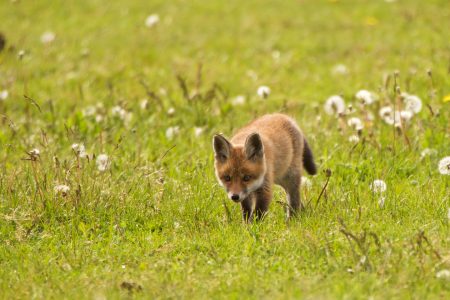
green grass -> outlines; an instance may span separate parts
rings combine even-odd
[[[450,7],[447,0],[419,1],[267,1],[5,1],[0,2],[0,28],[7,40],[7,46],[0,54],[0,91],[7,90],[10,95],[0,102],[0,112],[15,124],[3,119],[0,134],[0,299],[117,299],[121,298],[196,299],[445,299],[450,297],[450,278],[436,276],[441,270],[450,270],[449,235],[450,177],[438,173],[438,160],[450,154],[450,104],[441,101],[450,91],[449,61],[450,57]],[[264,112],[285,112],[296,119],[308,138],[320,169],[307,192],[307,209],[297,218],[286,222],[283,206],[276,201],[285,201],[284,191],[277,187],[265,223],[244,225],[239,207],[226,198],[214,175],[212,135],[221,132],[228,138],[238,128]],[[355,133],[343,117],[327,116],[323,105],[330,95],[341,94],[357,111],[346,118],[357,117],[367,123],[354,95],[360,88],[376,92],[380,99],[365,109],[374,116],[371,138],[369,125],[364,128],[356,146],[347,140]],[[421,98],[425,107],[406,126],[407,143],[404,134],[382,121],[377,112],[384,103],[398,104],[394,90],[394,70],[399,70],[398,87]],[[76,157],[70,148],[73,143],[84,144],[88,155],[108,154],[112,162],[106,171],[99,171],[95,161]],[[388,189],[381,195],[369,189],[374,179],[384,179]],[[266,103],[255,95],[258,86],[267,84],[272,90]],[[145,19],[154,12],[162,18],[155,28],[146,28]],[[314,206],[326,181],[324,170],[334,171],[318,207]],[[128,122],[112,112],[117,105],[133,116]],[[55,32],[55,41],[42,44],[41,35],[47,31]],[[71,187],[67,196],[53,190],[61,183]],[[41,150],[37,162],[31,162],[28,153],[35,148]],[[347,74],[336,74],[331,71],[339,64],[347,66]],[[232,105],[232,99],[241,94],[247,99],[243,105]],[[422,149],[436,148],[437,154],[421,158]],[[141,290],[120,288],[123,281],[141,286]],[[179,127],[170,138],[166,134],[169,127]],[[43,111],[24,98],[24,94],[33,99]],[[143,99],[148,99],[148,108],[140,108]],[[380,208],[378,202],[383,195],[385,206]],[[22,49],[25,53],[21,60],[17,54]],[[204,130],[196,136],[195,126]],[[52,160],[58,155],[59,167]],[[432,80],[426,73],[432,69]]]

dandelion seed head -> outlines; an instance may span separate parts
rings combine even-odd
[[[153,14],[146,18],[145,25],[150,28],[156,26],[159,22],[160,19],[158,15],[157,14]]]
[[[373,102],[373,98],[371,93],[369,91],[365,90],[361,90],[356,93],[356,98],[365,105],[369,105]]]
[[[237,96],[231,100],[232,105],[235,106],[241,105],[245,103],[245,97],[241,95],[240,95],[238,96]]]
[[[308,190],[312,187],[312,183],[310,179],[304,176],[302,176],[301,179],[301,188],[304,189],[305,189],[305,186]]]
[[[426,148],[428,149],[424,149],[421,153],[421,156],[422,158],[426,156],[433,156],[437,155],[438,151],[436,149],[432,149]]]
[[[53,32],[49,31],[45,32],[44,32],[41,37],[41,42],[45,44],[49,44],[54,41],[56,36]]]
[[[35,156],[40,155],[40,151],[36,148],[32,150],[31,149],[30,154],[31,156]]]
[[[97,116],[96,114],[95,120],[98,124],[99,123],[103,121],[103,116],[99,114]]]
[[[416,114],[420,112],[422,108],[422,103],[421,99],[416,96],[410,95],[409,95],[405,98],[404,103],[405,101],[405,110],[410,112]]]
[[[89,106],[82,110],[83,117],[84,116],[91,116],[95,114],[96,112],[96,107],[92,105]]]
[[[440,270],[440,271],[436,273],[436,277],[439,278],[447,280],[450,279],[450,271],[448,270]]]
[[[381,118],[392,117],[392,108],[388,106],[387,106],[380,108],[379,114]]]
[[[450,175],[450,156],[447,156],[440,160],[438,166],[439,172],[443,175]]]
[[[204,129],[205,128],[199,127],[194,127],[195,136],[198,137],[203,133]]]
[[[58,185],[54,187],[54,192],[57,193],[61,192],[64,195],[68,194],[66,193],[71,189],[66,185]]]
[[[141,109],[147,109],[148,107],[148,99],[143,99],[145,100],[142,100],[140,105],[141,107]]]
[[[380,209],[384,208],[385,202],[385,197],[381,197],[378,201],[379,207]]]
[[[271,91],[269,87],[265,86],[261,86],[259,87],[258,87],[257,91],[257,95],[262,98],[265,99],[269,96],[270,92]]]
[[[25,51],[24,50],[20,50],[18,53],[18,55],[20,59],[25,55]]]
[[[107,155],[103,154],[99,154],[101,155],[97,156],[96,162],[98,166],[98,170],[103,171],[104,171],[109,168],[110,164],[110,161]]]
[[[356,129],[356,128],[361,127],[362,123],[360,119],[355,117],[348,119],[348,126],[350,126]]]
[[[9,94],[10,93],[6,90],[2,90],[4,91],[0,91],[0,100],[6,100]]]
[[[165,134],[168,139],[172,139],[177,131],[178,131],[178,127],[170,127],[166,130]]]
[[[382,180],[374,180],[374,181],[370,186],[371,189],[375,192],[383,192],[385,191],[387,187],[385,182]]]
[[[346,108],[346,106],[343,98],[339,96],[335,95],[328,98],[325,104],[325,112],[329,115],[336,115],[344,112]]]
[[[359,137],[355,135],[353,135],[349,137],[349,141],[356,144],[357,143],[359,142]]]
[[[343,64],[337,64],[339,65],[335,65],[331,70],[331,73],[334,75],[343,75],[348,73],[348,68]]]
[[[169,107],[168,114],[169,116],[173,116],[173,115],[175,111],[175,110],[172,106],[170,109]]]

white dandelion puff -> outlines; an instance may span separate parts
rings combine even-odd
[[[168,139],[172,139],[177,131],[178,131],[178,127],[170,127],[166,130],[165,134]]]
[[[262,86],[258,87],[257,91],[257,95],[262,98],[265,99],[268,97],[271,91],[269,87],[265,86]]]
[[[103,121],[103,116],[99,114],[97,116],[96,114],[95,120],[98,124],[99,123]]]
[[[40,151],[36,148],[32,150],[31,149],[30,154],[31,156],[35,156],[40,155]]]
[[[359,142],[359,137],[355,135],[353,135],[349,137],[349,141],[356,144],[357,143]]]
[[[385,202],[385,197],[381,197],[378,201],[379,206],[380,210],[382,208],[384,208]]]
[[[97,157],[96,162],[98,166],[98,170],[103,171],[104,171],[109,168],[110,164],[110,161],[107,155],[103,154],[101,154]]]
[[[329,115],[334,115],[342,113],[345,111],[346,107],[344,100],[342,97],[335,95],[328,98],[325,104],[325,112]]]
[[[448,270],[440,270],[440,271],[436,273],[436,277],[439,278],[447,280],[450,279],[450,271]]]
[[[241,105],[245,103],[245,97],[241,95],[240,95],[238,96],[237,96],[231,100],[232,105],[235,106]]]
[[[373,102],[373,98],[371,93],[369,91],[365,90],[361,90],[356,93],[356,98],[365,105],[369,105]]]
[[[421,99],[416,96],[410,95],[409,95],[405,98],[404,103],[405,101],[405,110],[413,113],[416,114],[420,112],[422,108],[422,103]]]
[[[438,151],[436,149],[432,149],[426,148],[428,149],[424,149],[421,153],[421,158],[425,157],[426,156],[433,156],[437,155]]]
[[[156,26],[159,22],[160,19],[158,15],[157,14],[153,14],[146,18],[145,25],[150,28]]]
[[[61,192],[63,195],[67,194],[67,192],[71,189],[66,185],[58,185],[54,187],[54,192],[57,193]]]
[[[168,114],[169,116],[173,116],[175,111],[175,110],[172,106],[170,109],[169,107]]]
[[[385,191],[387,187],[385,182],[382,180],[374,180],[374,181],[370,186],[371,189],[375,192],[383,192]]]
[[[10,93],[6,90],[4,90],[0,92],[0,100],[6,100],[9,94]]]
[[[343,75],[348,73],[348,68],[343,64],[338,64],[332,68],[331,73],[334,75]]]
[[[438,166],[439,172],[443,175],[450,175],[450,156],[447,156],[440,160]]]
[[[199,127],[194,127],[195,136],[197,137],[201,135],[203,133],[204,129],[205,128]]]
[[[96,107],[92,105],[89,106],[82,110],[83,117],[84,116],[91,116],[95,114],[96,112]]]
[[[312,183],[310,179],[304,176],[302,176],[301,179],[301,188],[304,189],[305,189],[305,186],[308,190],[312,187]]]
[[[385,118],[389,117],[392,118],[392,108],[388,106],[384,107],[382,107],[379,112],[380,117],[384,119]]]
[[[395,113],[395,115],[394,122],[396,126],[401,126],[401,122],[408,124],[410,121],[413,115],[413,113],[409,111],[400,111],[400,115],[397,110]]]
[[[120,106],[117,106],[113,107],[111,111],[114,116],[122,114],[121,113],[122,109]]]
[[[360,119],[355,117],[348,119],[348,126],[350,126],[356,129],[361,127],[362,125],[362,123]]]
[[[41,37],[41,42],[45,44],[49,44],[54,41],[56,36],[53,32],[49,31],[45,32],[44,32]]]
[[[141,109],[147,109],[148,107],[148,99],[143,99],[145,100],[142,100],[140,105]]]

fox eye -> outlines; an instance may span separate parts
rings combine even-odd
[[[245,175],[244,177],[244,181],[249,181],[251,177],[249,175]]]
[[[230,181],[231,180],[230,176],[226,176],[223,178],[227,181]]]

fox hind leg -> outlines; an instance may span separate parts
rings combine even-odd
[[[301,173],[294,169],[291,169],[288,173],[283,180],[281,185],[285,190],[287,197],[287,201],[289,206],[287,214],[288,218],[292,217],[304,208],[303,204],[301,200],[300,188],[301,184]]]

